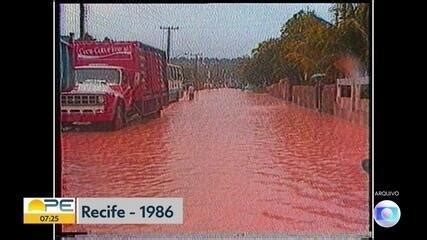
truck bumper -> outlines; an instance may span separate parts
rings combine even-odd
[[[61,112],[61,123],[95,123],[108,122],[112,121],[114,116],[112,112],[108,113],[67,113]]]

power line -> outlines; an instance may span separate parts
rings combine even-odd
[[[189,52],[193,49],[195,48],[191,48],[189,45],[189,41],[184,39],[185,38],[181,38],[185,45],[186,50]],[[181,34],[181,36],[185,36],[186,35]]]
[[[160,17],[159,8],[149,5],[134,5],[130,4],[118,5],[108,5],[84,4],[82,8],[82,4],[65,4],[62,6],[67,6],[64,16],[66,20],[64,29],[72,29],[72,32],[80,33],[81,37],[88,33],[97,39],[102,39],[105,37],[118,40],[128,40],[135,37],[140,38],[141,34],[138,33],[144,32],[146,28],[150,29],[163,22],[168,22],[165,17]],[[188,52],[194,49],[190,46],[190,41],[186,40],[185,36],[173,35],[172,30],[177,30],[177,27],[170,27],[171,33],[163,31],[159,37],[156,45],[160,48],[165,49],[168,53],[168,58],[173,55],[173,51],[176,51],[185,47]],[[129,31],[119,25],[124,22],[129,22]],[[138,16],[143,16],[153,19],[150,21],[140,21]],[[168,34],[166,40],[164,34]],[[118,19],[113,21],[113,17]],[[130,38],[129,34],[134,36]]]

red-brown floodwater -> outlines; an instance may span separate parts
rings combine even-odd
[[[183,100],[166,108],[160,118],[134,123],[120,131],[112,132],[66,132],[62,133],[63,195],[73,197],[182,197],[184,202],[184,223],[180,225],[66,225],[64,231],[83,231],[97,233],[233,233],[239,232],[254,233],[320,234],[368,234],[369,210],[368,176],[361,167],[361,161],[369,156],[369,129],[355,125],[339,118],[297,106],[265,94],[260,94],[232,89],[217,89],[198,92],[194,101]]]

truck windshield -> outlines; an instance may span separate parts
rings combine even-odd
[[[75,76],[76,82],[84,82],[88,80],[101,80],[106,81],[107,84],[119,84],[120,82],[120,73],[118,70],[114,69],[105,69],[95,68],[91,68],[89,69],[77,69],[75,72]]]

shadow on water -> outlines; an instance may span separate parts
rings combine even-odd
[[[109,123],[97,123],[99,124],[78,125],[71,125],[63,126],[61,130],[63,131],[61,132],[102,132],[113,131],[109,129]],[[145,124],[154,119],[161,118],[161,113],[160,115],[156,114],[150,114],[152,115],[145,116],[141,118],[139,115],[134,115],[128,118],[127,121],[126,125],[121,129],[117,131],[119,131],[138,124]]]

